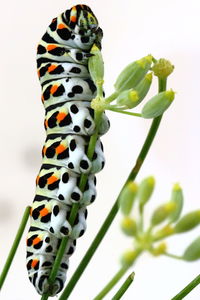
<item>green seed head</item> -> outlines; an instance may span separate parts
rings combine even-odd
[[[98,85],[102,86],[103,82],[104,74],[104,64],[101,52],[99,48],[94,44],[91,49],[90,53],[94,55],[89,58],[88,65],[89,71],[92,78],[96,85]]]
[[[134,219],[129,217],[124,217],[121,223],[121,228],[124,233],[129,236],[135,236],[135,235],[137,231],[137,227],[136,223]]]
[[[162,205],[155,210],[152,216],[151,220],[151,224],[154,226],[158,225],[167,219],[170,215],[176,208],[176,204],[172,201]]]
[[[126,90],[120,93],[117,98],[116,101],[119,106],[122,106],[127,108],[131,108],[135,107],[138,103],[139,96],[138,95],[137,91],[136,91],[132,89],[128,89],[130,90]]]
[[[152,70],[154,73],[154,75],[161,79],[165,79],[166,78],[173,72],[174,68],[174,67],[171,63],[171,62],[163,58],[160,59],[156,62],[152,68]]]
[[[132,209],[135,198],[137,191],[138,187],[136,183],[134,182],[129,182],[122,191],[120,195],[119,201],[119,205],[122,213],[125,215],[129,215]]]
[[[137,256],[137,255],[136,251],[132,250],[128,250],[122,255],[121,262],[123,266],[131,266],[136,258]]]
[[[152,63],[152,57],[153,59],[152,55],[147,55],[147,56],[136,61],[136,62],[141,68],[145,69],[147,65]]]
[[[171,235],[174,234],[174,228],[170,225],[168,224],[159,230],[155,232],[154,237],[157,241],[158,240]]]
[[[170,90],[159,93],[150,99],[144,106],[142,110],[142,117],[147,118],[154,118],[159,116],[163,114],[171,104],[174,99],[175,95],[175,93],[172,89]]]
[[[196,211],[191,212],[182,217],[175,226],[175,228],[174,228],[176,233],[181,233],[186,232],[191,230],[200,224],[200,210],[196,210]]]
[[[155,178],[152,176],[150,176],[144,179],[143,179],[139,186],[138,193],[137,195],[139,200],[140,209],[148,202],[153,192],[155,185]]]
[[[160,243],[157,247],[153,249],[151,253],[155,256],[157,256],[161,255],[165,253],[167,249],[167,244],[165,242],[161,242],[163,243]]]
[[[177,183],[175,184],[174,184],[171,195],[171,201],[175,203],[176,205],[176,207],[174,211],[170,216],[169,220],[172,222],[176,222],[179,218],[180,217],[183,206],[183,202],[184,198],[183,199],[183,194],[181,186]]]
[[[114,85],[115,86],[115,90],[119,92],[122,91],[130,89],[133,89],[144,77],[149,70],[151,66],[152,62],[152,57],[153,56],[149,55],[145,57],[130,64],[124,68],[118,77]]]
[[[183,255],[183,258],[188,261],[194,261],[200,259],[200,237],[199,237],[193,241],[186,249]]]

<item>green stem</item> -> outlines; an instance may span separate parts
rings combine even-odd
[[[125,266],[127,267],[122,267],[108,283],[102,290],[93,300],[99,300],[103,299],[106,294],[107,296],[107,294],[115,285],[123,276],[126,272],[128,270],[129,266]]]
[[[140,170],[148,153],[156,134],[160,124],[162,117],[161,115],[153,120],[150,128],[144,143],[140,152],[138,156],[135,164],[129,175],[118,196],[114,204],[104,222],[101,227],[92,243],[88,249],[85,255],[81,261],[63,292],[59,299],[60,300],[66,300],[71,293],[81,276],[91,259],[95,252],[108,230],[113,221],[116,216],[119,209],[118,203],[121,193],[123,189],[129,181],[133,181],[136,177]],[[160,93],[164,88],[163,92],[166,88],[166,80],[159,80],[159,91]]]
[[[49,285],[50,287],[48,293],[44,294],[41,298],[41,300],[47,300],[51,293],[51,286],[52,286],[54,282],[64,254],[68,243],[69,237],[65,237],[67,238],[63,238],[57,253],[55,261],[48,279]],[[87,155],[89,159],[92,159],[95,149],[96,142],[98,138],[99,127],[101,119],[102,113],[100,112],[95,112],[95,122],[96,126],[95,133],[91,136],[88,147]],[[75,220],[79,209],[79,204],[73,204],[72,207],[69,218],[69,222],[72,227],[73,225]],[[82,174],[80,180],[79,188],[83,193],[87,180],[87,175]]]
[[[164,255],[174,259],[184,260],[185,259],[181,256],[179,256],[166,252],[162,254]]]
[[[192,291],[200,282],[200,274],[193,280],[182,290],[174,297],[170,300],[180,300],[182,299]]]
[[[110,103],[114,100],[116,100],[114,99],[118,96],[119,92],[116,91],[109,96],[110,97],[105,98],[105,103]]]
[[[131,273],[125,281],[117,292],[111,300],[117,300],[121,299],[121,298],[127,290],[132,283],[134,279],[135,273],[133,273],[135,272]]]
[[[16,252],[20,241],[22,237],[24,230],[28,220],[30,211],[30,206],[27,206],[25,210],[19,227],[17,233],[10,251],[5,264],[2,272],[0,278],[0,290],[2,287],[4,282],[10,267]]]
[[[120,113],[129,115],[138,117],[142,117],[143,116],[139,113],[135,113],[127,111],[122,110],[115,108],[109,107],[105,109],[108,110]]]
[[[130,263],[130,261],[125,264],[121,268],[108,283],[101,291],[93,300],[99,300],[103,299],[104,296],[108,294],[111,290],[118,282],[126,272],[135,262],[138,257],[142,254],[143,250],[144,249],[139,248],[134,250],[135,254],[134,253],[134,258]]]

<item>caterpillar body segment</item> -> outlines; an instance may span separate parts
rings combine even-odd
[[[90,50],[94,43],[101,48],[102,31],[98,26],[97,20],[90,8],[85,5],[77,5],[53,19],[37,48],[37,60],[38,74],[42,89],[42,100],[45,110],[45,118],[44,125],[47,136],[42,151],[42,165],[36,180],[36,195],[33,202],[31,212],[31,222],[27,240],[27,267],[30,280],[39,294],[43,295],[48,291],[53,296],[60,292],[64,285],[70,257],[75,250],[76,239],[83,235],[86,229],[87,205],[91,204],[96,199],[96,181],[95,174],[101,170],[105,163],[102,144],[99,138],[95,147],[95,151],[92,160],[87,157],[88,144],[91,136],[95,132],[94,111],[90,108],[91,100],[96,96],[96,87],[91,78],[88,68],[88,60],[91,55]],[[47,282],[60,244],[63,237],[68,237],[69,241],[54,284],[51,288]],[[79,211],[72,227],[69,223],[69,217],[73,203],[79,203]],[[104,113],[99,128],[99,137],[109,130],[109,121]],[[81,174],[87,174],[87,181],[84,191],[79,190],[79,186]]]

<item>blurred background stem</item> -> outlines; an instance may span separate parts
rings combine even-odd
[[[26,225],[29,217],[30,210],[30,206],[27,206],[25,210],[19,227],[15,238],[13,244],[11,248],[5,264],[0,277],[0,290],[2,287],[13,260],[18,247],[19,243],[21,239]]]

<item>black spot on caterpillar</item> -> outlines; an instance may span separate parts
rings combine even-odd
[[[53,20],[39,43],[37,54],[38,75],[42,86],[42,99],[45,109],[45,128],[47,136],[42,151],[42,165],[36,180],[36,192],[31,211],[31,223],[27,239],[27,267],[30,279],[39,294],[44,295],[49,289],[48,278],[58,249],[62,238],[68,236],[69,242],[62,261],[54,284],[51,288],[51,296],[55,295],[61,291],[66,279],[69,257],[74,252],[77,238],[83,235],[86,229],[87,206],[95,200],[96,194],[96,180],[94,174],[100,171],[104,165],[104,158],[102,144],[98,138],[92,161],[87,156],[87,150],[90,136],[94,133],[95,128],[94,115],[93,111],[90,107],[90,101],[95,97],[96,87],[91,78],[87,67],[90,50],[94,42],[100,49],[101,45],[102,31],[98,26],[98,21],[89,7],[85,5],[77,5],[66,11]],[[73,227],[68,222],[70,213],[73,203],[79,203],[79,210]],[[99,137],[109,130],[109,122],[104,113],[100,126]],[[88,174],[88,179],[85,189],[82,193],[79,188],[80,174]]]

